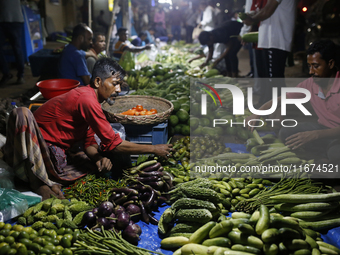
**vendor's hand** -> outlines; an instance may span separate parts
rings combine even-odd
[[[253,126],[254,126],[258,123],[255,121],[251,121],[249,120],[258,119],[258,116],[254,114],[253,114],[249,116],[245,119],[245,125],[247,125],[247,129],[251,131],[252,132],[253,132],[255,128],[256,127],[252,127],[248,125],[248,121],[250,121],[250,124]]]
[[[93,52],[91,51],[87,51],[86,54],[86,58],[91,57],[96,58],[94,59],[98,60],[98,56]]]
[[[198,67],[202,69],[203,68],[208,64],[205,62],[203,63]]]
[[[194,59],[189,59],[191,60],[188,60],[189,65],[193,60]]]
[[[153,145],[154,147],[154,153],[159,156],[164,157],[166,159],[170,156],[170,152],[173,151],[172,146],[172,144],[161,144],[157,145]]]
[[[254,20],[249,16],[244,20],[243,21],[244,24],[249,26],[253,24],[254,24]]]
[[[318,139],[318,131],[316,130],[312,131],[310,131],[300,132],[292,135],[287,138],[286,137],[285,143],[288,147],[294,150],[311,141]]]
[[[97,168],[98,166],[98,171],[101,172],[108,172],[112,169],[112,165],[111,160],[105,157],[102,158],[96,162]]]
[[[198,28],[202,28],[202,24],[200,24],[199,23]]]

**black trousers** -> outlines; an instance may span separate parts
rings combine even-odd
[[[261,79],[259,83],[261,88],[260,92],[260,96],[259,103],[263,104],[267,102],[272,99],[272,87],[278,87],[278,94],[280,97],[281,87],[286,87],[285,83],[284,78],[286,59],[288,55],[288,52],[283,50],[271,48],[269,49],[259,49],[255,51],[256,65],[258,72],[258,77]],[[262,78],[267,78],[263,80]],[[279,78],[281,79],[274,79]]]
[[[19,78],[23,77],[24,73],[24,55],[22,49],[23,23],[17,22],[0,22],[0,69],[4,75],[7,75],[11,72],[9,67],[3,51],[3,47],[5,43],[7,37],[11,46],[12,46],[16,61],[16,66],[18,71],[17,76]]]

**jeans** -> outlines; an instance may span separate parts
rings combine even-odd
[[[318,139],[305,144],[304,147],[308,150],[316,152],[320,152],[323,157],[327,157],[331,163],[339,163],[340,161],[339,157],[340,153],[340,139]],[[329,128],[318,123],[310,122],[300,122],[297,126],[293,127],[282,127],[279,132],[279,138],[284,142],[286,138],[294,134],[301,132],[317,130],[324,130]]]
[[[181,40],[181,26],[179,25],[172,25],[171,30],[171,32],[173,36],[173,40],[177,40],[177,41]]]
[[[17,72],[18,70],[17,77],[19,78],[23,77],[24,73],[24,57],[22,49],[23,24],[19,22],[0,22],[0,69],[4,75],[9,75],[10,71],[9,66],[5,57],[5,54],[3,50],[3,47],[5,43],[5,39],[8,38],[9,42],[12,46],[16,61]]]

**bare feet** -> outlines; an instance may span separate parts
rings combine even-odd
[[[61,197],[59,193],[59,192],[62,192],[61,191],[59,187],[59,191],[55,187],[59,185],[53,185],[51,189],[48,185],[43,185],[37,188],[38,189],[33,189],[34,192],[42,196],[42,201],[43,201],[51,197],[51,195],[52,195],[58,198],[63,199],[64,197],[61,193]],[[55,191],[56,191],[58,192],[54,192]]]

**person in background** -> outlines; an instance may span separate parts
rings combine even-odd
[[[117,59],[115,60],[119,60],[121,57],[124,51],[129,51],[134,53],[144,51],[142,50],[147,50],[151,49],[151,46],[149,45],[144,46],[140,47],[135,47],[130,43],[127,42],[128,34],[128,32],[126,28],[119,28],[116,35],[120,36],[119,37],[119,39],[117,43],[115,44],[113,53],[113,57]]]
[[[144,31],[148,29],[149,27],[149,17],[147,12],[143,7],[140,12],[140,23],[141,31]]]
[[[161,6],[157,6],[155,10],[154,16],[154,20],[153,20],[155,24],[158,24],[160,22],[162,23],[162,27],[165,29],[166,29],[165,14],[165,13],[162,7]]]
[[[238,77],[238,59],[237,54],[241,47],[241,44],[237,37],[230,37],[239,35],[241,28],[243,25],[242,23],[235,21],[228,21],[225,25],[211,31],[205,31],[201,32],[199,36],[199,40],[201,45],[207,45],[209,49],[206,60],[200,67],[202,68],[207,65],[208,65],[213,56],[214,50],[214,44],[218,43],[226,45],[226,47],[221,55],[213,63],[212,67],[215,67],[223,58],[225,61],[227,72],[227,76],[232,77]]]
[[[164,29],[161,22],[157,23],[154,29],[154,35],[155,39],[159,39],[160,41],[167,42],[169,39],[169,37],[167,33],[166,29]]]
[[[22,49],[22,38],[23,34],[24,18],[22,13],[20,0],[0,0],[0,60],[0,69],[3,75],[0,81],[0,86],[5,84],[14,77],[10,72],[10,69],[5,56],[3,49],[7,38],[13,50],[16,61],[17,77],[17,81],[13,84],[24,84],[24,55]]]
[[[272,78],[285,78],[285,71],[286,59],[291,49],[294,29],[296,8],[296,0],[288,0],[284,1],[280,0],[268,0],[263,8],[253,15],[248,15],[247,19],[243,21],[246,25],[251,25],[260,23],[258,33],[258,48],[262,48],[260,57],[256,55],[256,62],[259,78],[270,78],[265,82],[261,82],[261,88],[259,104],[261,105],[272,98],[272,87],[278,87],[279,94],[281,90],[281,87],[286,87],[284,79],[279,79],[279,82]]]
[[[28,182],[32,190],[46,199],[53,195],[61,199],[65,197],[61,191],[61,185],[67,185],[88,174],[110,172],[115,175],[120,171],[118,167],[120,163],[120,155],[143,154],[153,154],[168,159],[172,150],[172,145],[168,144],[148,145],[132,143],[121,139],[118,133],[114,132],[103,111],[101,105],[105,100],[110,104],[114,103],[113,99],[120,91],[120,87],[124,80],[125,72],[115,60],[108,58],[99,58],[94,67],[90,85],[79,87],[49,100],[36,110],[33,115],[27,108],[21,107],[14,109],[11,113],[8,121],[9,129],[6,142],[3,148],[4,154],[4,159],[14,170],[15,175],[23,181]],[[95,138],[95,133],[101,139],[100,147]],[[76,144],[78,151],[71,151]]]
[[[294,150],[303,147],[307,150],[319,153],[323,157],[319,160],[324,163],[328,163],[339,164],[340,145],[339,141],[340,133],[340,113],[339,109],[340,93],[340,82],[339,63],[340,46],[329,40],[321,40],[312,43],[307,50],[307,62],[309,69],[309,73],[311,77],[298,84],[297,88],[303,88],[309,91],[311,96],[310,103],[318,118],[318,122],[299,122],[295,127],[282,127],[279,132],[279,138],[290,148]],[[293,93],[291,92],[286,94],[286,99],[305,98],[305,94],[301,93]],[[259,110],[266,110],[271,108],[272,104],[272,99],[261,106]],[[255,124],[253,120],[260,117],[253,114],[246,119],[245,124],[250,121],[251,126]],[[280,105],[281,97],[278,97],[277,104]],[[280,107],[276,112],[280,113]],[[248,129],[254,129],[249,126]]]
[[[147,37],[147,33],[145,32],[140,32],[138,36],[138,37],[131,41],[131,44],[138,47],[143,46],[145,46],[145,41]]]
[[[215,26],[214,22],[215,10],[214,8],[211,0],[207,0],[209,1],[202,1],[200,4],[200,8],[203,13],[202,18],[202,19],[199,24],[199,27],[203,29],[205,31],[211,31],[213,30]]]
[[[86,53],[92,43],[93,32],[90,28],[83,23],[81,23],[74,27],[72,35],[72,42],[65,46],[60,57],[59,64],[59,78],[79,80],[80,85],[85,85],[89,84],[91,75],[87,68],[86,57],[92,56],[97,59],[97,55],[91,52]]]
[[[186,43],[191,43],[193,42],[192,35],[194,27],[196,27],[196,21],[199,15],[200,15],[198,11],[196,9],[192,8],[190,8],[185,14],[185,20],[186,38]]]
[[[173,8],[173,9],[170,13],[171,20],[170,18],[170,20],[172,37],[173,40],[180,41],[181,39],[181,31],[182,15],[181,11],[180,11],[178,6],[177,6]]]
[[[105,35],[106,35],[108,31],[110,26],[108,22],[107,23],[104,17],[105,13],[104,10],[100,10],[100,14],[96,17],[97,29],[99,32],[103,32],[104,34]]]
[[[104,34],[100,32],[96,32],[93,37],[92,44],[89,50],[89,52],[92,52],[93,54],[87,58],[86,57],[87,67],[89,72],[92,73],[93,69],[94,66],[99,57],[104,57],[107,55],[105,54],[106,44],[105,36]],[[96,59],[94,56],[95,54],[97,57]]]

